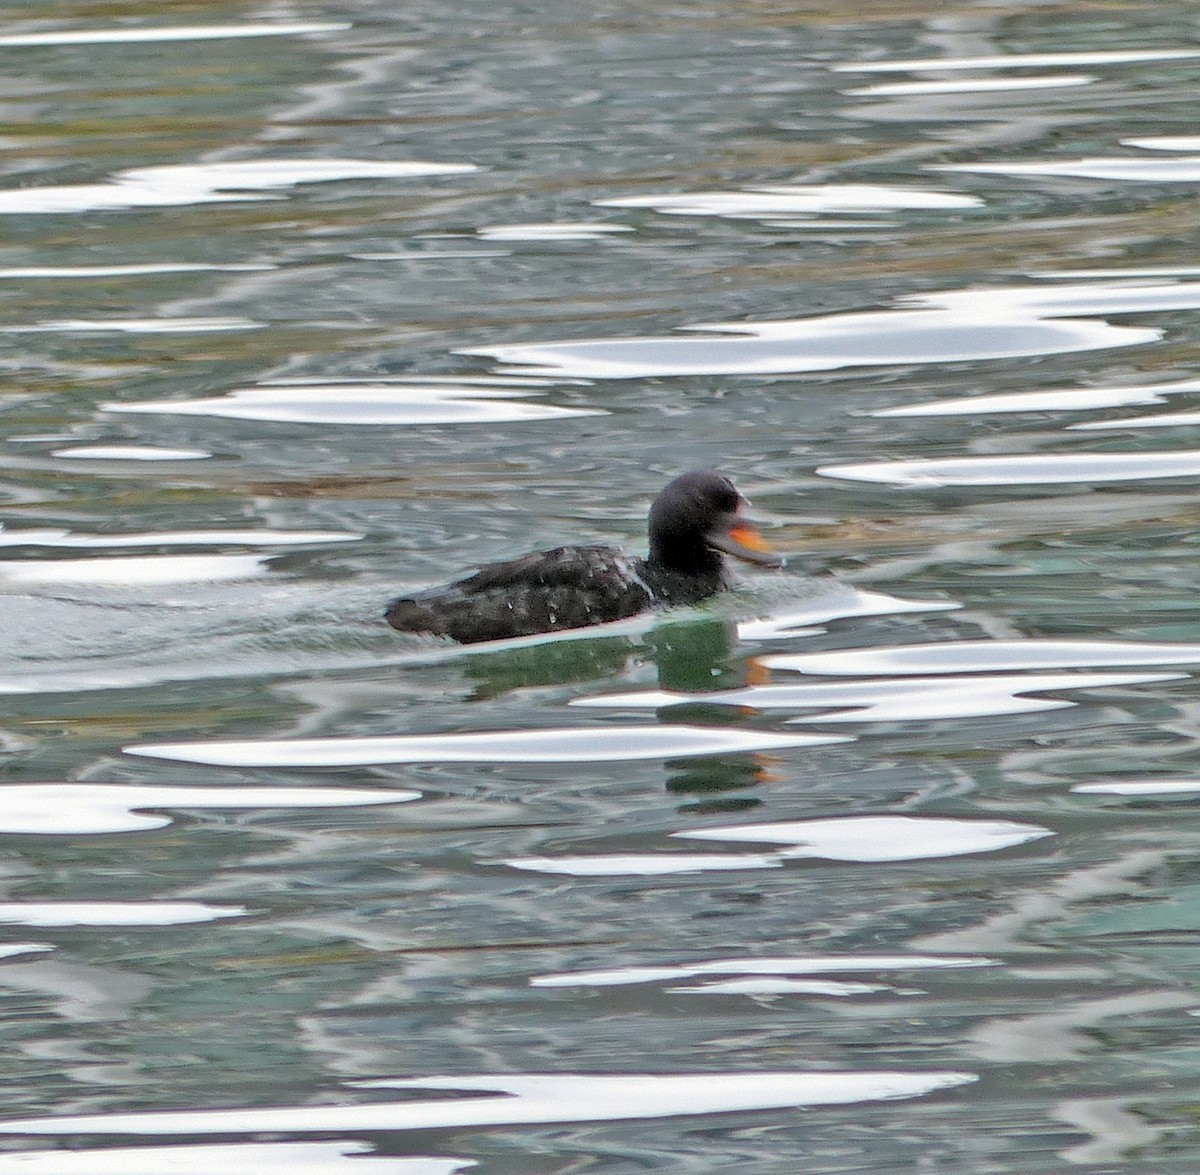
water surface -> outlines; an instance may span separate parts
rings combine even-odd
[[[96,6],[70,1],[13,12],[0,38],[6,80],[0,150],[0,754],[0,1017],[8,1074],[0,1109],[0,1170],[63,1175],[678,1172],[1194,1172],[1199,1162],[1194,808],[1200,799],[1197,329],[1200,324],[1196,23],[1191,5],[673,5],[504,5]],[[467,648],[395,634],[381,620],[389,598],[488,561],[575,539],[642,549],[647,503],[676,472],[710,465],[732,475],[788,564],[708,604],[567,635]]]

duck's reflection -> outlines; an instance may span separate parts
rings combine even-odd
[[[740,723],[746,712],[737,708],[705,704],[704,695],[760,682],[767,673],[756,660],[741,653],[735,623],[723,618],[695,617],[661,622],[642,634],[557,640],[464,658],[463,672],[476,683],[470,698],[483,701],[514,690],[608,680],[626,673],[635,661],[653,663],[661,690],[692,695],[695,700],[671,707],[671,720],[714,726]],[[770,781],[770,757],[759,753],[734,753],[666,760],[667,791],[690,799],[681,809],[692,813],[741,811],[761,804],[757,797],[743,793]]]
[[[730,795],[770,782],[769,757],[759,752],[713,756],[705,758],[667,760],[666,766],[670,774],[665,787],[670,793],[690,798],[681,806],[680,811],[700,814],[744,811],[761,805],[762,800],[753,794]]]
[[[635,661],[650,662],[656,666],[658,682],[662,689],[697,694],[736,687],[752,680],[755,671],[750,661],[736,655],[737,636],[735,623],[721,619],[701,617],[662,623],[640,634],[593,637],[574,637],[477,653],[461,661],[463,675],[477,684],[471,696],[475,701],[493,698],[513,690],[607,680],[625,674]]]
[[[703,694],[748,685],[761,674],[753,659],[738,655],[736,627],[731,621],[704,619],[661,624],[646,635],[646,644],[657,667],[658,683],[662,690],[695,695],[695,702],[672,708],[672,719],[685,721],[691,718],[709,724],[736,722],[740,713],[736,708],[705,705]],[[769,782],[768,757],[758,752],[667,760],[665,765],[669,773],[666,788],[671,793],[692,798],[681,809],[693,813],[741,811],[761,805],[761,800],[751,795],[729,795]]]
[[[736,626],[726,620],[702,618],[697,620],[672,621],[658,625],[645,634],[644,646],[656,667],[659,687],[664,690],[700,693],[730,688],[740,683],[740,663],[735,658]]]
[[[638,647],[636,640],[626,635],[597,638],[577,638],[552,641],[473,656],[463,660],[463,673],[476,684],[470,696],[471,700],[486,700],[514,690],[580,683],[613,678],[623,673]]]

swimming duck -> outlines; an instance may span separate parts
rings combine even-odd
[[[779,567],[783,562],[739,512],[745,501],[728,478],[713,471],[692,471],[675,478],[656,497],[648,513],[649,549],[646,558],[632,557],[615,548],[601,545],[560,547],[485,566],[467,578],[393,601],[384,616],[393,629],[445,636],[461,643],[473,643],[584,627],[623,619],[653,608],[698,603],[729,584],[725,554],[762,566]]]

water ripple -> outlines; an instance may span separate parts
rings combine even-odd
[[[1071,790],[1076,793],[1138,797],[1147,797],[1192,796],[1200,793],[1200,779],[1165,779],[1124,780],[1075,785]]]
[[[253,555],[206,555],[185,556],[128,556],[112,558],[67,559],[38,561],[0,561],[0,585],[26,586],[56,584],[114,584],[140,587],[198,582],[223,582],[254,577],[265,571],[265,557]]]
[[[126,754],[211,765],[251,767],[323,767],[422,762],[542,763],[561,762],[618,762],[798,748],[846,741],[835,736],[787,735],[759,731],[695,726],[648,725],[595,728],[535,729],[436,735],[410,735],[137,745],[123,748]]]
[[[911,488],[936,488],[950,486],[996,486],[1049,485],[1088,482],[1115,482],[1200,477],[1200,451],[1177,451],[1118,453],[1054,453],[989,457],[924,459],[821,466],[814,471],[821,476],[846,480],[882,483]]]
[[[40,927],[99,926],[113,927],[156,927],[200,923],[246,916],[249,912],[245,906],[217,906],[201,902],[156,900],[133,902],[0,902],[0,923]]]
[[[220,417],[235,419],[298,423],[363,425],[368,424],[445,425],[450,424],[494,424],[606,414],[601,409],[556,406],[528,400],[536,393],[532,389],[504,385],[496,386],[354,382],[318,384],[274,385],[236,389],[221,396],[190,400],[166,400],[136,403],[109,402],[101,405],[102,410],[117,413],[150,413]]]
[[[0,1175],[212,1175],[217,1171],[225,1175],[454,1175],[477,1165],[474,1160],[439,1157],[380,1155],[367,1143],[337,1140],[312,1142],[233,1143],[161,1146],[91,1150],[11,1152],[0,1154]]]
[[[156,263],[73,266],[33,266],[0,268],[0,280],[55,279],[98,279],[102,278],[200,272],[260,272],[275,269],[273,265],[266,263],[217,263],[162,262]]]
[[[264,324],[247,318],[227,317],[163,317],[131,319],[76,319],[50,320],[29,324],[0,326],[0,333],[11,334],[171,334],[237,332],[261,329]],[[0,193],[0,212],[2,212],[3,193]]]
[[[673,838],[782,844],[789,847],[770,854],[695,855],[672,853],[517,858],[504,861],[506,866],[526,871],[584,877],[647,876],[720,870],[778,868],[790,860],[813,859],[848,862],[892,862],[945,857],[999,851],[1055,834],[1048,829],[1027,823],[884,815],[851,817],[715,828],[673,833]]]
[[[361,179],[403,179],[477,171],[475,165],[425,162],[351,159],[267,160],[170,165],[131,169],[117,173],[102,183],[17,188],[0,191],[0,214],[38,214],[130,209],[279,198],[279,190],[302,184]]]
[[[838,1105],[918,1096],[974,1082],[974,1074],[951,1072],[726,1072],[679,1075],[629,1073],[601,1075],[571,1073],[439,1076],[371,1080],[356,1085],[371,1089],[466,1091],[484,1094],[473,1098],[441,1098],[349,1105],[262,1106],[244,1110],[191,1110],[61,1116],[0,1121],[0,1133],[62,1136],[70,1134],[208,1134],[276,1132],[311,1133],[345,1130],[416,1130],[566,1122],[620,1121],[791,1108],[804,1105]]]
[[[1168,396],[1200,391],[1200,380],[1191,380],[1123,387],[1069,388],[957,398],[877,410],[870,415],[881,417],[980,415],[990,413],[1005,413],[1091,410],[1165,403]]]
[[[213,454],[207,451],[188,449],[173,449],[127,445],[123,446],[82,446],[52,451],[51,456],[58,458],[77,460],[125,461],[191,461],[211,458]]]
[[[666,215],[708,216],[769,221],[824,213],[857,214],[913,210],[947,211],[981,207],[984,202],[975,196],[910,188],[863,184],[829,184],[825,185],[786,185],[758,186],[732,192],[713,191],[676,194],[651,194],[594,201],[598,206],[620,208],[649,208]]]
[[[1045,639],[1039,640],[954,641],[896,646],[882,646],[817,653],[771,655],[760,659],[768,668],[822,675],[849,676],[971,673],[1107,666],[1160,665],[1200,663],[1200,644],[1180,644]]]
[[[1186,411],[1174,413],[1131,417],[1109,420],[1080,423],[1068,426],[1070,431],[1098,431],[1148,427],[1152,428],[1193,426],[1200,423],[1200,411]]]
[[[0,945],[0,959],[9,958],[25,954],[50,952],[54,949],[51,945],[35,943],[8,943]]]
[[[1180,182],[1193,183],[1200,179],[1200,155],[1194,154],[1172,159],[1154,159],[1090,157],[1071,160],[1062,160],[930,165],[930,170],[1020,176],[1060,176],[1141,182],[1172,183]],[[1123,140],[1124,146],[1154,150],[1196,150],[1200,140],[1193,136],[1168,136],[1155,138]]]
[[[129,44],[238,38],[251,38],[345,31],[353,26],[349,21],[303,22],[247,22],[240,24],[196,26],[141,26],[101,29],[56,30],[34,33],[0,35],[0,47],[26,47],[74,45]]]
[[[800,630],[832,620],[856,617],[886,616],[917,612],[955,611],[962,606],[953,600],[912,600],[859,589],[830,578],[809,579],[804,586],[812,590],[812,598],[798,608],[790,601],[788,611],[738,623],[737,632],[739,640],[756,641],[782,640],[796,636]]]
[[[345,807],[407,803],[421,798],[417,791],[337,788],[235,787],[181,787],[77,783],[4,784],[0,789],[4,802],[0,817],[0,833],[70,836],[126,832],[165,827],[172,823],[171,817],[153,811],[170,809],[261,810]]]
[[[958,718],[1030,713],[1074,706],[1072,701],[1029,697],[1030,693],[1110,687],[1181,679],[1186,674],[1000,674],[965,680],[956,676],[923,677],[917,687],[910,680],[865,680],[852,683],[750,686],[742,689],[705,693],[684,693],[665,691],[643,691],[572,699],[572,706],[632,709],[653,709],[684,704],[718,705],[761,710],[786,709],[851,709],[851,713],[834,713],[796,721],[838,723],[890,721],[931,721]]]
[[[811,956],[727,958],[684,964],[633,966],[590,971],[554,973],[530,977],[530,985],[536,987],[567,987],[629,985],[715,975],[758,975],[763,976],[823,974],[981,967],[995,965],[995,960],[976,956],[870,955]]]
[[[1024,91],[1082,86],[1094,83],[1097,79],[1090,75],[1056,75],[1037,77],[1008,77],[959,79],[947,81],[933,81],[878,84],[852,88],[844,91],[847,95],[864,97],[911,96],[951,94],[985,94],[1015,92],[1019,95]]]
[[[681,329],[702,334],[704,338],[651,337],[496,345],[463,349],[460,354],[487,356],[517,373],[589,378],[624,379],[703,374],[778,374],[909,363],[942,363],[1063,353],[1145,344],[1161,338],[1161,329],[1120,326],[1079,316],[1200,307],[1200,283],[1107,282],[1050,287],[1039,285],[969,289],[902,298],[898,309],[837,314],[792,320],[695,324]]]
[[[586,222],[580,221],[497,225],[485,226],[477,229],[477,236],[484,240],[507,241],[585,241],[602,239],[606,236],[634,232],[629,226],[599,222]]]
[[[842,63],[829,67],[835,72],[893,72],[991,69],[1116,64],[1136,64],[1161,61],[1189,60],[1200,57],[1200,50],[1149,49],[1145,50],[1108,50],[1018,54],[1004,54],[970,57],[923,58],[904,61],[882,61]]]
[[[214,530],[139,532],[120,534],[83,533],[59,529],[33,528],[11,530],[0,524],[0,547],[103,548],[227,545],[284,546],[360,541],[362,534],[343,531],[288,531],[267,529],[251,530]]]

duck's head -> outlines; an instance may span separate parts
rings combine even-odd
[[[771,550],[756,529],[740,513],[745,500],[728,478],[714,471],[693,471],[674,478],[655,499],[649,512],[649,558],[653,562],[684,574],[718,573],[723,565],[722,553],[762,566],[779,567],[784,560]]]

